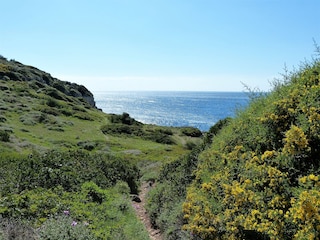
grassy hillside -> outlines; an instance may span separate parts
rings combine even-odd
[[[276,83],[273,91],[268,95],[255,99],[245,111],[239,113],[237,117],[214,138],[212,146],[200,155],[199,162],[195,175],[195,179],[188,189],[186,198],[183,204],[183,210],[185,223],[183,228],[187,231],[191,239],[320,239],[320,161],[319,157],[320,145],[320,61],[316,60],[311,63],[305,64],[297,71],[286,75],[283,82]]]
[[[320,161],[319,156],[320,144],[320,61],[314,59],[313,63],[304,63],[299,70],[284,75],[284,79],[274,82],[274,90],[267,94],[254,95],[248,108],[237,113],[235,118],[221,121],[211,128],[203,144],[187,155],[165,165],[159,175],[157,187],[150,192],[148,205],[149,213],[155,227],[160,228],[167,240],[182,239],[186,240],[215,239],[259,239],[263,240],[276,239],[320,239]]]
[[[147,208],[153,225],[161,230],[165,238],[170,240],[183,239],[195,240],[206,239],[320,239],[320,233],[320,97],[320,60],[315,60],[311,63],[305,63],[299,70],[285,75],[283,80],[274,83],[273,92],[253,98],[248,108],[239,112],[234,119],[221,120],[204,136],[195,128],[172,128],[141,124],[125,113],[121,115],[107,115],[96,108],[89,91],[82,87],[54,79],[39,70],[2,58],[0,66],[0,222],[0,239],[9,234],[24,235],[22,239],[149,239],[142,225],[136,218],[130,203],[130,193],[137,193],[140,180],[156,180],[156,187],[149,192]]]
[[[137,219],[131,206],[130,193],[138,193],[141,180],[153,180],[158,176],[161,165],[189,152],[191,148],[201,142],[201,136],[193,137],[192,134],[200,134],[196,128],[175,128],[147,125],[138,122],[125,113],[121,115],[106,114],[96,108],[92,94],[83,86],[72,83],[61,81],[38,69],[1,57],[0,64],[0,239],[33,239],[149,239],[141,222]]]
[[[0,145],[2,152],[29,154],[33,151],[40,152],[53,149],[59,150],[82,149],[97,152],[103,152],[126,156],[138,160],[148,160],[152,161],[165,159],[170,160],[174,159],[179,155],[187,152],[189,147],[200,142],[200,138],[190,137],[183,128],[174,128],[146,125],[137,122],[127,114],[119,115],[107,115],[96,108],[92,94],[83,86],[59,80],[42,71],[30,66],[25,65],[13,60],[8,61],[3,57],[0,57]],[[189,128],[194,132],[198,129]]]

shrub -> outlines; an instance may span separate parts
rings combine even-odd
[[[8,131],[2,130],[0,130],[0,141],[7,142],[11,141],[10,140],[10,133],[9,135]]]
[[[72,110],[79,112],[87,112],[87,110],[81,106],[73,105],[72,108]]]
[[[70,216],[62,215],[55,218],[52,218],[46,221],[38,230],[39,240],[62,240],[60,239],[67,240],[93,240],[98,239],[94,235],[89,228],[88,223],[79,223],[75,221]]]
[[[147,131],[143,129],[143,125],[138,124],[134,124],[130,125],[119,123],[115,123],[113,124],[109,124],[101,126],[101,131],[105,134],[117,135],[122,134],[135,136],[140,137],[144,139],[153,141],[158,143],[165,144],[174,144],[174,142],[172,138],[171,139],[172,131],[163,131],[159,129]]]
[[[0,154],[0,170],[1,174],[0,183],[0,216],[4,219],[21,219],[21,223],[28,220],[27,229],[38,229],[35,239],[117,239],[118,235],[125,239],[130,239],[134,240],[149,239],[142,225],[136,218],[130,203],[129,192],[137,194],[138,186],[139,172],[135,165],[123,159],[105,154],[95,154],[84,151],[75,151],[65,152],[51,151],[43,154],[34,153],[28,156]],[[6,234],[0,224],[0,238]],[[60,216],[64,211],[68,212],[69,216]],[[25,239],[34,239],[28,235]],[[24,233],[28,231],[23,228]]]
[[[123,181],[118,181],[115,186],[115,190],[119,193],[126,196],[129,196],[130,191],[130,187],[129,189],[128,183],[127,183]]]
[[[94,142],[82,141],[83,142],[78,142],[77,145],[78,146],[86,150],[90,151],[94,150],[97,145],[98,144]]]
[[[39,123],[48,123],[52,121],[54,121],[52,117],[53,116],[49,116],[45,113],[41,112],[30,112],[23,115],[19,118],[22,123],[26,125],[35,125]]]
[[[40,111],[45,114],[49,114],[54,116],[58,116],[60,115],[60,111],[58,109],[51,107],[47,104],[47,106],[42,106],[44,107],[39,108],[39,112]]]
[[[1,63],[0,64],[0,72],[6,73],[11,71],[9,70],[11,70],[9,65]]]
[[[157,130],[155,131],[153,131],[146,133],[145,134],[143,137],[148,140],[150,140],[158,143],[165,144],[174,144],[174,142],[172,138],[171,137],[170,132],[169,135],[161,131]]]
[[[137,121],[133,118],[131,118],[129,114],[124,112],[122,115],[112,114],[110,115],[110,119],[111,123],[116,123],[117,125],[117,123],[128,125],[133,125],[133,124],[137,125],[141,125],[141,123]]]
[[[82,112],[78,112],[78,113],[73,114],[73,117],[75,117],[82,120],[92,121],[94,120],[90,115],[90,114]]]
[[[181,129],[181,133],[184,135],[192,137],[200,137],[202,136],[202,132],[198,129],[194,127],[185,127]]]
[[[52,98],[48,98],[46,102],[46,105],[50,107],[54,107],[57,108],[61,107],[59,103],[56,99]]]
[[[101,153],[97,154],[91,154],[86,151],[71,151],[67,152],[52,151],[42,154],[35,153],[27,157],[19,158],[6,158],[1,160],[0,170],[6,173],[4,178],[0,180],[0,184],[2,191],[6,190],[3,194],[10,192],[19,192],[40,187],[48,189],[54,188],[60,186],[66,191],[78,191],[83,183],[87,181],[94,181],[98,186],[106,188],[114,185],[119,181],[123,181],[127,182],[132,192],[137,193],[138,186],[139,170],[135,165],[123,159],[106,154]],[[4,180],[10,177],[10,184]]]
[[[179,239],[178,236],[184,236],[184,232],[182,228],[184,221],[181,205],[185,198],[187,188],[194,178],[194,171],[197,167],[198,161],[198,156],[203,149],[204,146],[200,145],[192,150],[190,153],[172,162],[165,164],[162,169],[158,178],[158,182],[155,188],[148,193],[147,209],[153,226],[160,229],[163,234],[164,232],[165,239]]]
[[[55,99],[60,100],[65,100],[65,96],[61,92],[54,88],[47,88],[45,91],[47,95]]]
[[[7,92],[7,94],[10,89],[8,86],[4,85],[0,85],[0,90],[4,92]],[[5,80],[5,79],[4,78],[4,80]]]
[[[66,93],[66,89],[64,83],[65,82],[59,81],[55,81],[52,85],[53,88],[55,88],[63,93]]]
[[[320,196],[319,181],[320,165],[319,158],[320,146],[319,103],[320,87],[319,82],[320,62],[317,60],[311,64],[306,64],[298,71],[287,76],[283,84],[277,84],[273,92],[253,100],[247,109],[237,113],[236,117],[214,138],[211,147],[201,154],[201,160],[195,173],[195,179],[188,189],[183,208],[185,224],[183,228],[192,234],[193,239],[319,239],[319,227],[320,221],[319,210]]]
[[[163,166],[159,175],[156,187],[149,192],[148,197],[147,209],[153,225],[159,228],[164,235],[166,239],[174,240],[179,239],[192,239],[192,235],[181,228],[185,222],[184,215],[182,211],[182,204],[186,197],[188,187],[196,177],[195,172],[198,166],[199,160],[199,155],[211,144],[213,139],[228,121],[221,120],[211,128],[216,130],[206,134],[203,143],[196,146],[190,145],[192,147],[192,151],[188,154],[176,160],[166,164]]]
[[[228,117],[227,118],[219,120],[216,124],[211,127],[210,128],[208,132],[205,136],[204,141],[207,144],[211,144],[212,142],[212,138],[220,132],[220,130],[231,122],[232,118]]]
[[[23,192],[19,194],[12,194],[0,199],[0,214],[7,219],[15,217],[19,217],[23,221],[28,220],[27,228],[23,228],[23,232],[29,232],[24,229],[37,229],[37,239],[116,239],[120,232],[124,239],[135,239],[139,240],[148,238],[140,222],[138,222],[130,205],[129,190],[125,183],[120,182],[113,188],[102,189],[93,182],[84,182],[79,191],[71,193],[66,192],[60,187],[50,190],[40,188]],[[0,238],[3,231],[0,225]],[[21,239],[34,239],[26,237]]]
[[[189,150],[192,150],[195,146],[196,148],[196,144],[194,142],[188,141],[187,141],[185,145],[185,148]]]
[[[35,189],[19,193],[12,193],[6,194],[6,197],[0,199],[0,213],[3,218],[10,219],[29,219],[31,224],[39,226],[49,217],[54,216],[57,212],[62,211],[66,206],[61,202],[61,198],[62,188],[60,187],[50,190],[49,190],[40,187]]]
[[[42,83],[38,81],[32,80],[30,83],[30,87],[32,87],[34,89],[38,89],[45,88],[45,85]]]
[[[163,128],[158,128],[154,131],[167,135],[171,135],[169,136],[173,135],[173,133],[171,129],[162,127]]]
[[[61,114],[65,115],[66,116],[71,116],[75,113],[74,112],[66,108],[64,108],[60,110]],[[91,120],[88,118],[87,116],[87,120]],[[80,119],[79,116],[78,118]]]
[[[106,134],[110,134],[114,135],[123,134],[139,136],[141,136],[143,135],[143,131],[141,127],[137,126],[126,125],[122,124],[115,124],[111,125],[104,125],[100,128],[103,133]]]
[[[21,221],[22,220],[14,219],[6,219],[0,218],[0,240],[14,240],[27,240],[25,239],[32,240],[38,240],[37,235],[34,229]]]
[[[79,223],[84,222],[89,223],[89,227],[98,239],[119,239],[118,236],[122,239],[138,239],[136,240],[148,239],[146,236],[141,224],[137,220],[130,205],[130,199],[118,191],[118,187],[106,189],[102,189],[100,188],[92,182],[87,182],[81,187],[81,192],[74,197],[70,210],[73,220]],[[96,194],[102,201],[97,201],[91,196]]]

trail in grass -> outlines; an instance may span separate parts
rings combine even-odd
[[[141,186],[141,190],[139,196],[141,202],[137,202],[133,201],[132,203],[135,210],[136,214],[140,220],[141,220],[149,234],[150,239],[153,240],[161,240],[163,239],[159,229],[154,229],[152,226],[150,219],[148,215],[145,207],[146,203],[146,196],[148,192],[152,187],[153,186],[146,182],[144,182]]]

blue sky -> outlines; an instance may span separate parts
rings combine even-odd
[[[243,83],[253,89],[268,90],[273,79],[282,73],[285,65],[290,69],[306,59],[311,59],[314,53],[313,39],[320,44],[320,0],[219,0],[54,0],[50,1],[38,0],[1,0],[1,22],[0,55],[41,69],[60,79],[83,84],[93,91],[124,90],[176,90],[219,91],[245,91]]]

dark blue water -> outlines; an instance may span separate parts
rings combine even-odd
[[[129,115],[140,122],[165,126],[191,126],[196,127],[203,131],[208,131],[211,126],[215,124],[218,120],[234,116],[237,110],[243,108],[249,104],[249,98],[247,93],[239,92],[108,92],[94,92],[97,107],[102,109],[106,113],[122,114],[124,112],[131,114]]]

